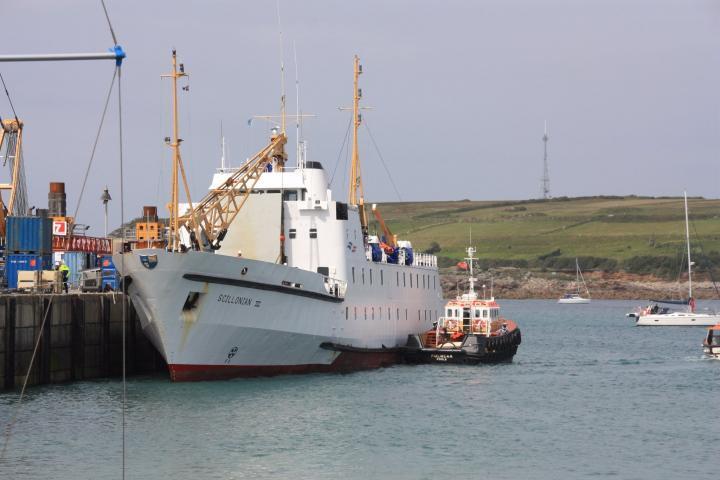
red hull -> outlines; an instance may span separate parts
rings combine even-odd
[[[399,354],[395,352],[342,352],[332,364],[275,365],[202,365],[168,364],[171,381],[195,381],[218,380],[242,377],[256,377],[292,374],[325,373],[343,373],[380,368],[400,363],[402,360]]]

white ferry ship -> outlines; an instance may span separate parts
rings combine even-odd
[[[355,57],[354,145],[349,202],[334,199],[322,163],[299,158],[295,169],[285,167],[284,128],[275,132],[268,147],[237,169],[222,169],[215,174],[207,196],[182,215],[178,197],[178,170],[184,177],[177,134],[168,142],[175,152],[173,199],[170,206],[171,224],[167,248],[130,250],[114,256],[115,264],[122,274],[144,330],[167,363],[173,381],[316,372],[345,371],[380,367],[400,360],[399,347],[407,342],[408,335],[429,328],[442,312],[443,300],[435,256],[414,252],[410,243],[368,235],[357,151],[357,128],[360,124],[358,76],[362,71]],[[183,67],[178,71],[173,53],[173,83],[185,73]]]

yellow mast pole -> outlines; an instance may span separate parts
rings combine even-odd
[[[176,50],[172,50],[172,73],[160,76],[166,78],[172,78],[173,84],[173,136],[169,144],[173,151],[173,159],[171,187],[171,199],[169,207],[170,217],[171,251],[175,251],[179,249],[179,199],[178,176],[180,160],[179,146],[181,141],[179,138],[178,127],[178,108],[177,85],[177,79],[186,76],[183,69],[178,73],[177,66]]]
[[[359,158],[358,139],[358,130],[361,124],[361,120],[359,103],[361,95],[358,85],[359,76],[362,72],[362,68],[359,62],[359,58],[356,54],[354,57],[354,82],[353,105],[353,140],[352,157],[350,177],[350,182],[348,194],[348,203],[359,207],[360,220],[363,234],[367,235],[367,218],[364,206],[364,198]]]

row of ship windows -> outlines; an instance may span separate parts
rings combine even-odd
[[[413,284],[413,276],[411,273],[406,275],[406,272],[403,272],[402,279],[402,283],[403,287],[407,287],[408,283],[409,283],[410,288],[419,288],[422,280],[422,289],[430,289],[431,279],[432,277],[432,289],[436,290],[437,287],[436,282],[437,277],[426,274],[420,275],[416,273],[414,285]],[[372,268],[369,268],[369,284],[373,285],[373,272]],[[355,267],[352,267],[351,274],[353,284],[356,283]],[[362,284],[365,284],[365,270],[364,266],[361,270],[361,280]],[[384,285],[384,270],[380,269],[380,285]],[[400,273],[399,270],[396,274],[396,286],[400,286]]]
[[[364,320],[375,320],[376,314],[379,320],[383,319],[384,308],[380,307],[363,307],[363,311],[360,314],[364,316]],[[418,309],[418,321],[424,320],[425,322],[432,321],[437,321],[438,317],[438,312],[430,309],[424,310]],[[353,307],[353,312],[352,312],[354,320],[358,320],[358,307]],[[388,320],[392,320],[391,308],[387,306],[387,317],[384,317]],[[346,320],[349,320],[351,312],[349,307],[346,306],[345,316]],[[396,314],[395,319],[400,321],[400,308],[396,308]],[[404,314],[405,320],[408,320],[408,309],[404,309]]]

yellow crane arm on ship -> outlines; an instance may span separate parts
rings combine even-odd
[[[372,211],[382,230],[385,237],[385,241],[389,246],[393,248],[397,246],[397,242],[395,237],[392,233],[389,228],[386,224],[378,209],[376,204],[372,204]]]
[[[196,205],[191,205],[189,211],[179,218],[180,223],[186,226],[191,233],[191,238],[196,248],[208,248],[217,249],[224,238],[228,228],[242,208],[259,179],[268,166],[274,164],[277,169],[283,169],[287,156],[284,149],[287,139],[285,133],[279,133],[272,136],[269,144],[246,162],[220,185],[214,188],[201,200]]]

